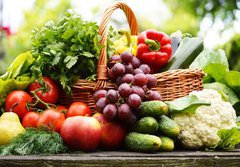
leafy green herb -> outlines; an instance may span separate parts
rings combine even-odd
[[[64,153],[67,151],[67,147],[63,145],[63,141],[61,137],[58,133],[50,131],[46,131],[41,129],[28,128],[25,133],[18,135],[13,142],[12,142],[8,145],[1,146],[0,149],[0,155],[28,155],[45,154],[49,154]]]
[[[112,26],[110,26],[108,31],[108,35],[107,44],[108,42],[107,49],[107,53],[108,57],[111,57],[115,52],[114,41],[118,40],[121,36],[119,35],[117,31],[116,32]]]
[[[65,15],[59,22],[55,23],[52,21],[50,21],[44,25],[41,29],[35,29],[32,36],[33,46],[32,53],[37,60],[34,65],[32,69],[34,71],[40,75],[45,75],[49,76],[55,80],[59,80],[64,89],[68,93],[72,92],[70,87],[76,80],[80,78],[84,79],[96,73],[96,68],[99,57],[100,50],[103,46],[99,45],[100,37],[98,33],[99,26],[94,22],[90,22],[82,21],[82,19],[71,11],[67,11]]]
[[[180,113],[185,112],[190,113],[194,113],[197,108],[202,105],[210,105],[210,103],[204,100],[200,99],[195,95],[189,95],[187,96],[173,100],[174,101],[168,101],[164,102],[168,105],[170,112],[171,113]]]

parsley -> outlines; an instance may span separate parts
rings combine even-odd
[[[35,74],[49,76],[53,79],[60,81],[61,84],[66,93],[71,93],[71,87],[78,78],[84,79],[95,74],[100,51],[103,46],[99,45],[99,42],[101,38],[98,32],[99,26],[94,22],[82,21],[80,17],[70,10],[65,13],[65,15],[59,22],[55,23],[52,21],[50,21],[44,25],[41,29],[33,29],[32,42],[33,46],[32,53],[36,60],[33,65],[32,70]]]

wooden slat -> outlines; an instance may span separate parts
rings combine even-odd
[[[44,155],[28,156],[0,156],[0,166],[22,166],[27,167],[32,166],[36,167],[53,166],[62,167],[69,166],[118,166],[174,166],[193,167],[214,166],[225,167],[236,166],[240,166],[240,149],[228,152],[212,152],[190,151],[161,152],[159,153],[144,153],[122,152],[114,151],[87,153],[72,154],[54,155],[48,156]]]

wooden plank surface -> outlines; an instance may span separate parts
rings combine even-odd
[[[124,152],[112,151],[88,153],[70,154],[62,154],[48,156],[46,155],[24,156],[0,156],[0,166],[3,167],[21,166],[28,167],[32,166],[36,167],[53,166],[59,167],[76,166],[86,167],[93,166],[117,166],[150,166],[174,166],[193,167],[216,166],[223,167],[240,166],[240,151],[239,149],[227,152],[212,152],[190,151],[177,151],[171,152],[149,153],[144,153]]]

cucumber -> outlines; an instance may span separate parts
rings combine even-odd
[[[161,144],[160,151],[172,151],[174,148],[174,143],[173,139],[170,138],[165,136],[159,136],[159,138],[160,138],[162,143]]]
[[[186,37],[184,38],[183,38],[180,44],[175,53],[167,64],[161,71],[165,71],[179,69],[184,69],[189,67],[189,66],[200,53],[202,52],[203,48],[204,48],[202,39],[198,37],[188,38],[190,37]]]
[[[162,115],[160,118],[159,122],[158,123],[159,125],[158,130],[159,128],[159,133],[165,135],[169,137],[176,137],[178,136],[180,132],[180,128],[178,124],[176,122],[165,115]]]
[[[150,101],[142,102],[142,103],[139,109],[139,116],[142,117],[150,116],[153,117],[158,118],[162,115],[166,114],[168,110],[168,106],[163,102],[162,101],[154,100],[155,101]]]
[[[128,150],[132,151],[141,152],[151,152],[158,151],[160,149],[161,145],[161,139],[158,137],[154,135],[144,134],[139,133],[135,132],[130,132],[125,138],[125,144]]]
[[[136,132],[146,134],[156,134],[158,130],[158,123],[156,119],[152,117],[145,117],[141,118],[141,119],[137,121],[132,130],[134,132]]]

